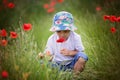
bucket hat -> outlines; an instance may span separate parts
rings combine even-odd
[[[65,30],[69,30],[73,31],[77,29],[75,25],[74,26],[74,21],[73,17],[71,13],[64,11],[60,11],[62,12],[59,12],[54,15],[52,27],[51,26],[50,31],[55,32],[56,31]]]

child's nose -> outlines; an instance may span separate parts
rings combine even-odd
[[[65,33],[61,33],[61,37],[64,37],[65,35]]]

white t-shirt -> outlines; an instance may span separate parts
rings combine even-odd
[[[47,50],[48,51],[53,55],[53,60],[51,61],[56,62],[65,62],[63,63],[67,64],[74,58],[71,56],[64,56],[64,55],[60,53],[60,50],[63,48],[65,48],[69,50],[76,50],[80,52],[84,50],[84,49],[81,39],[80,35],[79,35],[76,33],[72,31],[71,30],[70,35],[66,41],[62,43],[60,43],[56,42],[57,38],[58,40],[59,38],[57,34],[57,33],[52,34],[48,39],[46,46],[45,52],[44,52],[45,54]]]

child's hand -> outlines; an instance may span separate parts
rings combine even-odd
[[[52,61],[53,56],[51,56],[49,51],[47,51],[46,54],[44,54],[40,52],[37,57],[36,59],[41,59],[45,58],[49,60],[50,61]]]
[[[38,55],[39,60],[40,59],[43,59],[44,57],[43,53],[40,52]]]
[[[69,52],[71,52],[69,50],[64,48],[65,49],[61,49],[60,52],[62,54],[66,56],[69,56]]]
[[[51,56],[51,55],[50,51],[46,51],[46,56]]]

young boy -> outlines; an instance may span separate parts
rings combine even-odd
[[[53,56],[52,61],[52,62],[56,64],[53,64],[53,66],[57,65],[61,67],[59,68],[65,70],[69,69],[73,69],[76,72],[80,72],[84,70],[85,64],[88,59],[87,55],[83,52],[84,50],[84,49],[81,39],[80,35],[79,35],[73,31],[76,30],[76,27],[74,26],[73,17],[71,13],[65,11],[61,11],[61,12],[56,13],[53,19],[53,24],[50,30],[51,31],[55,33],[51,35],[48,40],[46,46],[46,48],[44,53],[46,53],[52,56]]]

